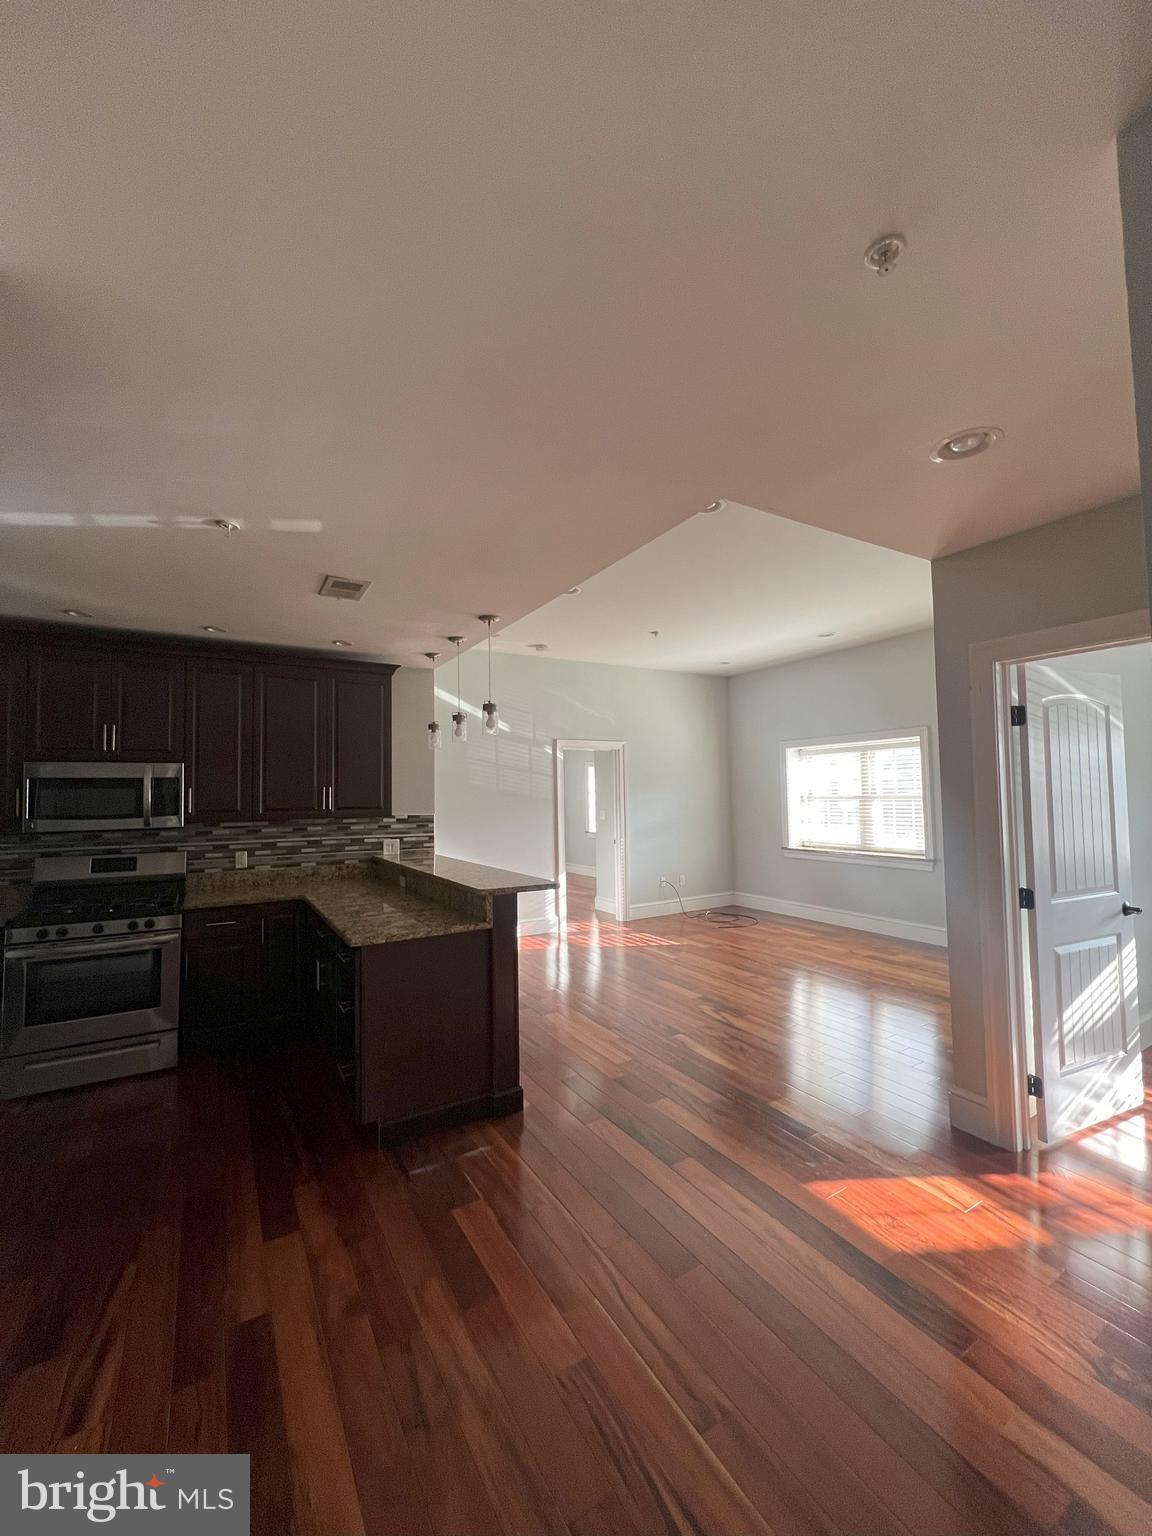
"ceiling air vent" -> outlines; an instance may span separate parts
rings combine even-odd
[[[342,599],[359,600],[371,585],[370,581],[330,575],[326,575],[319,590],[319,595]]]

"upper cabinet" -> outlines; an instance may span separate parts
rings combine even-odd
[[[25,678],[26,658],[21,651],[6,648],[0,642],[0,831],[9,832],[19,829],[22,818],[22,769],[24,745]]]
[[[256,815],[270,819],[391,814],[391,669],[338,670],[331,667],[264,664],[257,666],[257,766]]]
[[[32,760],[65,761],[73,760],[182,761],[184,754],[184,658],[96,649],[34,647],[28,659],[28,725],[27,756]]]
[[[252,712],[253,668],[249,663],[213,657],[195,657],[188,660],[186,697],[187,747],[185,758],[186,820],[203,822],[250,820],[253,814],[252,783]]]
[[[331,758],[329,809],[336,815],[374,815],[391,813],[391,675],[349,673],[332,675],[330,696]]]
[[[318,667],[264,663],[256,668],[256,816],[276,821],[326,815],[328,808],[329,774],[329,740],[328,717],[329,673]]]
[[[185,770],[185,821],[203,823],[387,816],[391,814],[391,679],[395,668],[234,647],[205,647],[177,641],[153,644],[129,638],[61,634],[15,625],[0,634],[0,830],[19,825],[17,801],[24,761],[183,762]]]

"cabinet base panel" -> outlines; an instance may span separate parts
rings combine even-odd
[[[401,1120],[377,1125],[380,1143],[388,1144],[478,1120],[498,1118],[517,1113],[523,1109],[523,1089],[518,1087],[498,1094],[481,1096],[464,1102],[415,1115]]]

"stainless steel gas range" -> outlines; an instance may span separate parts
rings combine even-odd
[[[185,852],[138,852],[37,857],[28,902],[4,933],[2,1001],[0,1005],[0,1098],[10,1098],[175,1066],[177,1058],[180,985],[181,912],[186,872]]]

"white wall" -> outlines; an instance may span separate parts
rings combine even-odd
[[[1124,237],[1128,316],[1146,530],[1152,530],[1152,107],[1148,109],[1117,138],[1118,177]],[[1149,556],[1152,560],[1152,536],[1146,536]]]
[[[593,754],[576,750],[565,751],[565,854],[567,867],[577,869],[585,873],[595,873],[596,843],[595,834],[588,834],[585,829],[586,799],[585,795],[587,766],[594,762]]]
[[[497,654],[493,689],[502,715],[498,738],[486,737],[472,712],[467,743],[452,741],[448,724],[455,696],[455,663],[437,671],[437,712],[447,736],[437,757],[436,838],[438,852],[536,875],[554,875],[554,738],[621,740],[627,742],[629,889],[631,911],[660,902],[659,876],[686,874],[685,895],[711,896],[731,891],[727,684],[724,679],[539,658]],[[462,658],[465,705],[475,712],[486,695],[486,657],[478,649]],[[538,920],[552,911],[552,902],[521,897],[521,919]]]
[[[434,674],[431,669],[401,668],[394,673],[392,681],[392,714],[393,736],[392,759],[393,783],[393,816],[433,815],[435,807],[434,754],[426,748],[427,724],[432,719]]]
[[[992,897],[980,889],[977,874],[977,809],[974,784],[970,654],[972,645],[1143,609],[1148,604],[1142,511],[1139,500],[1130,500],[1039,527],[932,562],[942,802],[951,984],[954,1080],[958,1090],[977,1104],[987,1091],[980,903]],[[995,806],[980,808],[994,817]]]
[[[1146,916],[1134,919],[1142,1042],[1146,1046],[1152,1045],[1152,797],[1148,791],[1152,781],[1152,644],[1145,642],[1133,645],[1119,646],[1063,657],[1061,663],[1074,673],[1102,672],[1120,677],[1124,732],[1124,748],[1132,871],[1132,890],[1120,893],[1137,905],[1144,905]]]
[[[748,897],[768,909],[938,944],[945,942],[944,878],[940,850],[936,698],[932,631],[926,631],[768,668],[732,678],[730,696],[734,871],[737,899]],[[786,837],[782,807],[781,750],[782,742],[887,731],[922,726],[931,728],[930,773],[937,859],[932,869],[879,867],[844,861],[791,857],[782,852]]]

